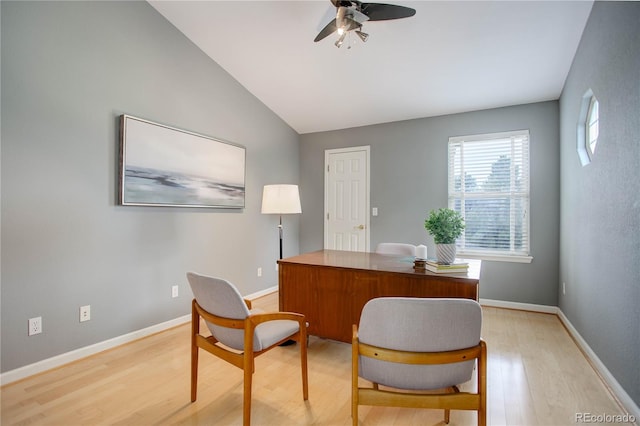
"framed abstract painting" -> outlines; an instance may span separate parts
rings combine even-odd
[[[118,201],[120,205],[228,208],[245,208],[245,175],[246,149],[241,146],[207,136],[157,123],[128,115],[121,115],[120,120],[120,156]]]

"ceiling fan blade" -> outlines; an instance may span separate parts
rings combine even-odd
[[[317,42],[325,38],[330,35],[336,31],[337,31],[336,19],[334,19],[326,25],[315,38],[313,42]]]
[[[384,4],[378,3],[361,3],[361,12],[369,17],[369,21],[376,21],[398,19],[414,16],[416,12],[415,9],[397,5]]]

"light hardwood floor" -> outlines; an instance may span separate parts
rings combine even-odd
[[[233,425],[242,423],[242,371],[201,351],[198,400],[192,404],[189,395],[189,353],[190,326],[186,324],[4,387],[1,391],[1,425]],[[576,413],[609,414],[624,414],[616,402],[555,315],[484,307],[483,337],[488,344],[488,425],[576,425]],[[302,400],[298,351],[295,346],[277,348],[256,359],[253,390],[252,424],[260,425],[350,425],[350,345],[311,336],[309,344],[309,401]],[[360,423],[364,425],[443,425],[442,410],[399,409],[376,407],[359,407]],[[476,413],[451,411],[451,425],[472,425],[476,423]],[[254,301],[254,306],[269,310],[277,308],[277,293]]]

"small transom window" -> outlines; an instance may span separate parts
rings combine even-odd
[[[583,95],[577,129],[577,150],[582,165],[585,166],[593,160],[594,154],[598,143],[599,131],[599,103],[592,90],[590,89]]]
[[[587,126],[586,128],[587,132],[586,139],[588,143],[587,146],[590,156],[594,155],[598,139],[599,123],[599,104],[597,99],[592,95],[590,102],[589,110],[587,117]]]

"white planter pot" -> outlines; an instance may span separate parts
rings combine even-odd
[[[438,262],[445,264],[450,264],[454,263],[456,256],[456,244],[436,244],[436,257]]]

